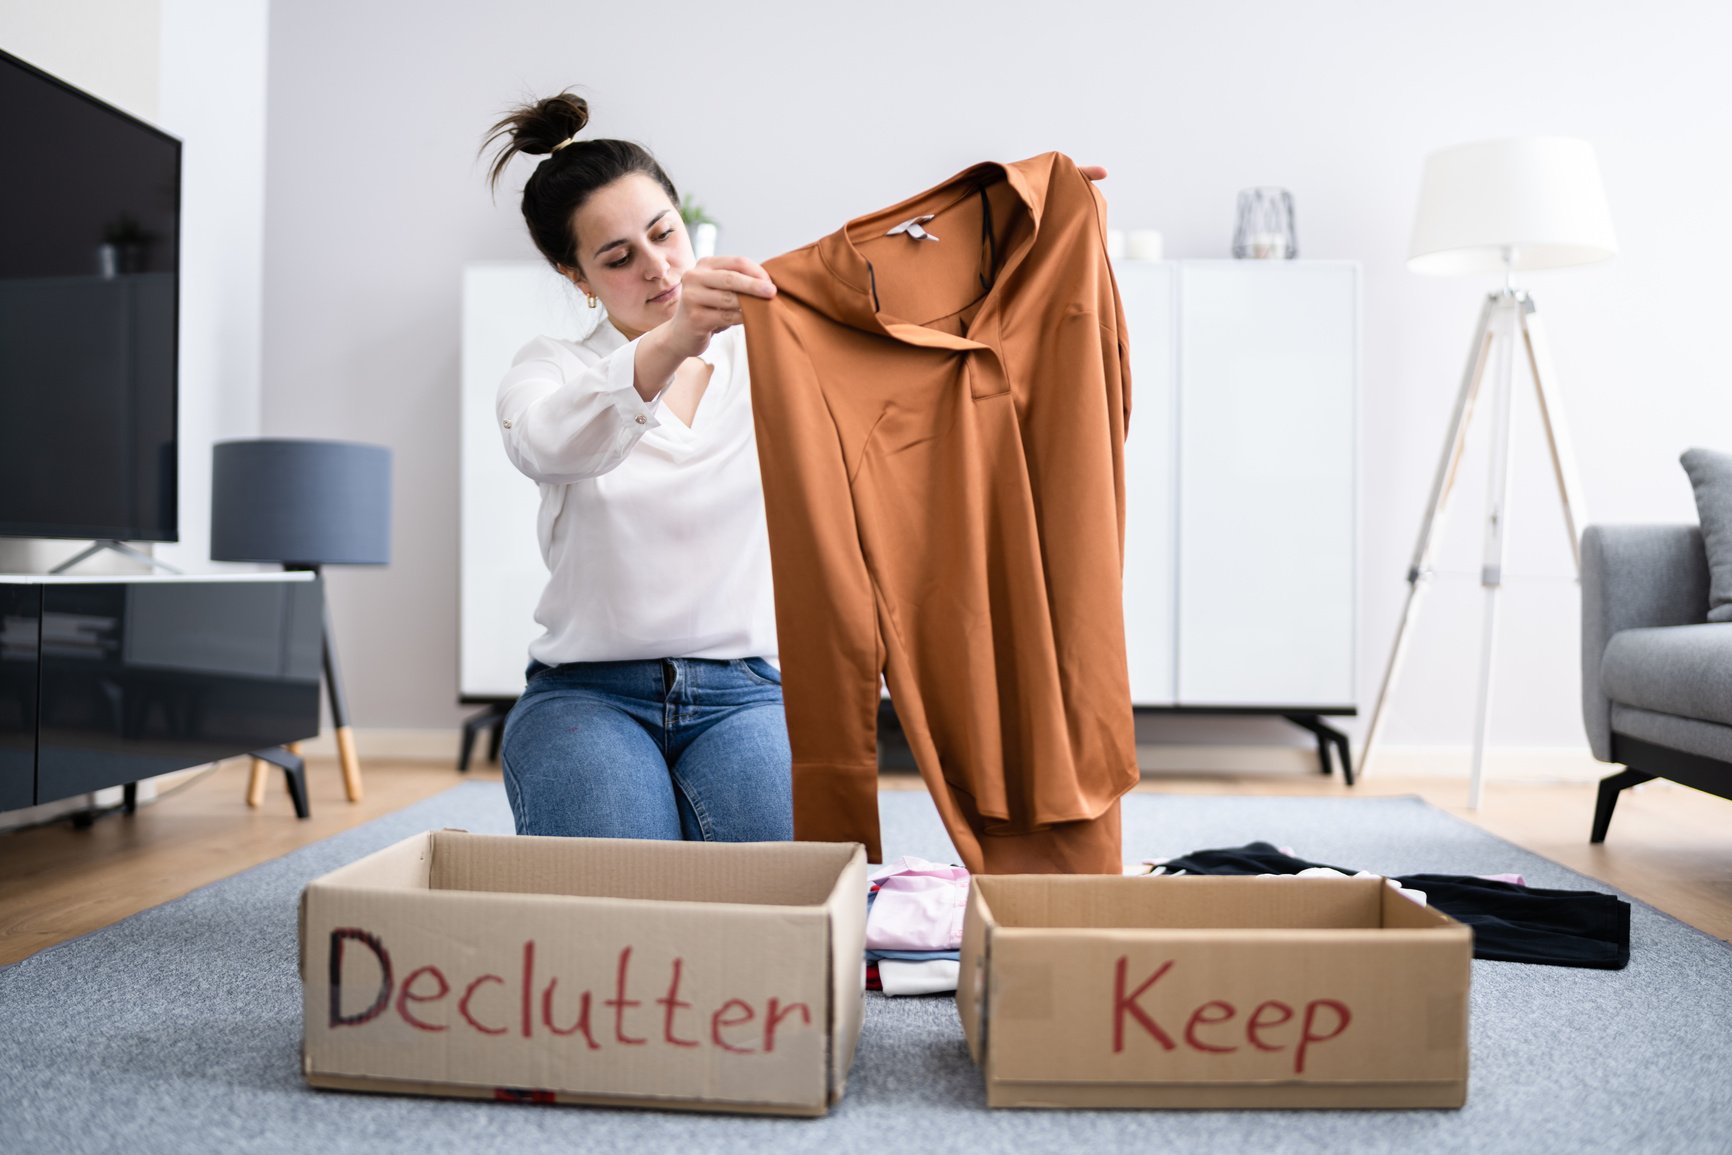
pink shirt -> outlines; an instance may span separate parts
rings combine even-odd
[[[866,939],[867,949],[927,951],[959,949],[961,942],[969,879],[968,871],[960,866],[935,864],[919,857],[904,856],[872,870],[868,878],[878,886],[868,917]]]

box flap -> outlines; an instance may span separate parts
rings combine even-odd
[[[326,887],[380,887],[425,889],[429,887],[433,856],[433,847],[437,834],[423,833],[415,835],[365,856],[315,879],[307,885]]]
[[[431,835],[434,851],[431,884],[435,889],[769,905],[822,906],[852,859],[852,843],[720,843],[482,835],[442,831]]]
[[[865,847],[854,843],[854,851],[845,868],[839,873],[826,905],[830,921],[830,955],[831,977],[829,1094],[831,1102],[839,1101],[844,1092],[863,1023],[865,992],[865,947],[867,868]]]
[[[977,1065],[984,1065],[984,1033],[986,1025],[985,1004],[989,955],[989,940],[992,927],[992,914],[979,883],[986,880],[978,876],[972,879],[965,915],[963,938],[961,946],[956,1004],[971,1055]]]
[[[1386,885],[1382,893],[1382,922],[1385,927],[1417,929],[1440,928],[1457,928],[1467,930],[1464,924],[1441,911],[1407,897],[1394,888]]]
[[[1296,928],[1379,927],[1382,923],[1382,891],[1391,889],[1383,879],[1270,876],[1253,880],[1240,876],[1115,877],[1043,875],[980,876],[973,881],[989,903],[994,923],[1001,927]]]

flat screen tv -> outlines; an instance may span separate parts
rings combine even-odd
[[[7,169],[0,183],[0,536],[163,541],[177,540],[177,359],[181,146],[180,141],[4,52],[0,52],[0,153]]]

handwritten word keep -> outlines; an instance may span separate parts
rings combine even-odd
[[[1304,1005],[1296,1037],[1281,1029],[1296,1018],[1295,1008],[1274,998],[1259,1003],[1242,1024],[1245,1043],[1262,1052],[1277,1052],[1293,1047],[1294,1074],[1304,1073],[1309,1048],[1341,1036],[1353,1019],[1346,1004],[1334,999],[1312,999]],[[1174,966],[1173,959],[1162,964],[1133,990],[1128,990],[1128,958],[1120,955],[1115,966],[1112,1020],[1113,1053],[1122,1053],[1126,1047],[1127,1026],[1141,1029],[1168,1053],[1181,1045],[1141,1000]],[[1191,1009],[1176,1037],[1188,1048],[1204,1054],[1230,1054],[1242,1049],[1233,1041],[1239,1028],[1229,1026],[1240,1012],[1232,1002],[1210,999]],[[1318,1033],[1327,1012],[1328,1032]]]

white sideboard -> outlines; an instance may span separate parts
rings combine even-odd
[[[1116,267],[1131,343],[1133,406],[1127,450],[1125,613],[1133,701],[1141,707],[1314,715],[1355,713],[1359,312],[1359,266],[1333,261],[1122,261]]]
[[[595,323],[596,313],[585,309],[572,287],[540,260],[468,263],[463,272],[461,387],[460,393],[459,700],[464,703],[511,702],[522,691],[529,644],[540,632],[532,616],[548,577],[537,539],[539,486],[514,468],[504,450],[493,407],[498,386],[517,352],[538,334],[581,339]]]
[[[1122,261],[1116,267],[1132,344],[1133,406],[1127,450],[1125,613],[1132,694],[1138,707],[1280,713],[1315,729],[1318,715],[1355,713],[1359,273],[1353,263],[1317,261]],[[527,644],[537,631],[531,615],[546,574],[535,539],[536,487],[509,465],[494,426],[492,395],[514,352],[538,332],[575,336],[593,320],[564,283],[540,261],[467,265],[464,276],[461,426],[460,701],[505,705],[521,690]],[[470,732],[498,721],[498,711],[477,719]]]

